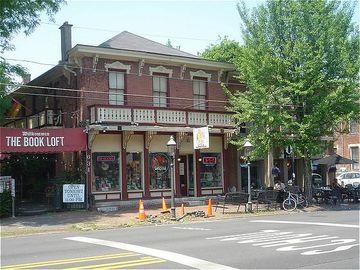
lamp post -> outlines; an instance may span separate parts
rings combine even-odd
[[[249,212],[253,211],[252,210],[251,193],[251,187],[250,170],[250,153],[252,149],[253,145],[251,144],[249,140],[247,140],[243,146],[244,148],[244,152],[247,160],[248,178],[247,180],[248,184],[248,203],[247,207]]]
[[[171,187],[171,219],[176,219],[175,203],[174,192],[175,173],[174,168],[175,155],[176,147],[176,143],[173,136],[170,136],[170,138],[168,142],[167,143],[167,150],[171,157],[170,171]]]

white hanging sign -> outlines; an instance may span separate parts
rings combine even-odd
[[[202,149],[209,148],[209,131],[208,127],[203,127],[201,128],[194,128],[193,131],[193,137],[194,149]]]

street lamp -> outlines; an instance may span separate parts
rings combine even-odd
[[[176,219],[175,203],[174,192],[175,173],[174,168],[175,155],[176,147],[176,143],[173,136],[170,136],[170,138],[168,142],[167,143],[167,150],[171,157],[170,171],[171,187],[171,219]]]
[[[247,182],[248,180],[248,211],[252,211],[251,193],[251,187],[250,170],[250,153],[252,149],[253,145],[251,144],[249,140],[247,140],[243,146],[244,148],[244,153],[247,160],[248,177]]]

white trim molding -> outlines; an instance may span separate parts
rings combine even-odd
[[[118,61],[116,61],[110,64],[105,64],[105,68],[107,72],[110,69],[115,69],[126,70],[126,73],[129,74],[131,69],[131,65],[126,65]]]
[[[208,81],[211,81],[211,74],[209,73],[204,72],[206,71],[200,70],[195,71],[197,72],[190,71],[190,76],[192,81],[193,79],[193,77],[202,77],[207,78]]]
[[[149,67],[150,74],[152,77],[153,73],[164,73],[169,75],[169,78],[171,78],[173,73],[173,70],[172,69],[168,69],[163,66],[158,66],[154,67]]]

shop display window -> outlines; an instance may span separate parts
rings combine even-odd
[[[93,153],[92,158],[93,156],[94,181],[93,179],[92,188],[93,192],[101,192],[116,191],[120,191],[120,186],[119,153],[101,152],[103,153]]]
[[[150,153],[149,163],[150,171],[150,189],[169,189],[171,188],[170,181],[170,170],[171,158],[167,153],[161,152],[157,152],[159,153]]]
[[[222,170],[221,153],[201,153],[200,179],[201,187],[205,188],[206,187],[222,187]]]
[[[127,186],[127,190],[141,190],[143,189],[142,178],[142,153],[126,153],[126,170]]]

